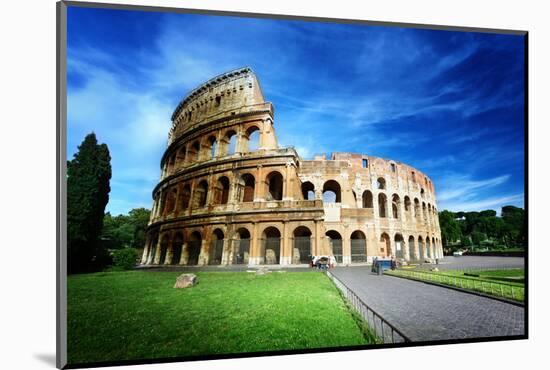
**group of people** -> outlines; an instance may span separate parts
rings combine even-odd
[[[310,263],[310,266],[322,270],[327,270],[328,268],[332,268],[336,265],[336,260],[334,256],[312,256],[312,259]]]

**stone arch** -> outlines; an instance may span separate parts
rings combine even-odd
[[[432,239],[432,258],[438,258],[438,254],[439,254],[435,238],[433,236]]]
[[[431,244],[430,238],[428,235],[425,240],[426,240],[426,256],[429,258],[433,258],[433,252]]]
[[[201,180],[198,184],[194,190],[193,195],[193,208],[200,208],[206,206],[208,191],[208,184],[206,180]]]
[[[274,171],[269,173],[266,177],[267,196],[267,200],[283,200],[283,183],[284,181],[283,176],[279,171]]]
[[[208,159],[212,159],[216,157],[217,151],[217,145],[218,147],[217,141],[215,136],[210,136],[206,139],[206,143],[205,154],[204,158]]]
[[[281,234],[278,228],[271,226],[263,230],[262,236],[262,255],[264,259],[265,264],[280,264],[280,246]]]
[[[191,164],[197,162],[199,159],[200,148],[200,144],[198,140],[197,140],[190,145],[187,151],[187,162]]]
[[[176,167],[183,167],[185,163],[186,157],[186,148],[185,146],[181,146],[177,152],[176,155]]]
[[[401,233],[396,233],[394,237],[395,253],[395,257],[400,259],[404,259],[405,257],[405,249],[406,247],[405,242],[403,237]]]
[[[255,183],[255,179],[253,175],[249,173],[242,174],[237,184],[238,198],[240,202],[250,202],[254,201]]]
[[[379,218],[386,218],[387,216],[387,198],[385,194],[383,193],[379,193],[378,196]]]
[[[399,215],[400,211],[401,203],[399,195],[395,194],[393,194],[392,197],[392,215],[394,219],[399,219]]]
[[[225,239],[223,231],[219,228],[216,228],[213,232],[211,241],[209,257],[209,265],[220,265],[222,261],[223,253],[224,239]]]
[[[371,191],[369,190],[365,190],[363,193],[362,198],[363,208],[373,208],[373,196]]]
[[[409,250],[409,260],[417,260],[418,258],[417,253],[415,249],[415,239],[413,235],[409,236],[408,246]]]
[[[174,186],[168,190],[166,198],[166,206],[165,208],[166,214],[171,214],[175,211],[176,207],[177,194],[177,190]]]
[[[422,220],[425,224],[427,222],[427,218],[426,203],[424,202],[422,202]]]
[[[419,236],[418,239],[418,256],[420,260],[422,260],[426,258],[425,252],[423,239],[422,236]]]
[[[236,153],[237,149],[237,135],[236,131],[232,130],[229,130],[226,134],[224,138],[224,155],[231,155]]]
[[[181,259],[184,239],[183,234],[182,232],[176,232],[173,239],[172,244],[172,254],[170,263],[173,265],[179,264]]]
[[[245,139],[243,146],[243,152],[248,152],[257,151],[260,147],[260,128],[254,125],[249,127],[246,131]]]
[[[384,233],[381,234],[380,241],[380,252],[383,257],[389,257],[392,255],[391,244],[391,240],[388,234],[384,232]]]
[[[181,210],[185,210],[189,208],[190,199],[191,195],[191,187],[189,184],[185,184],[180,194],[180,198],[179,202],[180,208]]]
[[[240,227],[235,233],[233,239],[233,264],[248,264],[249,260],[250,248],[251,235],[249,230],[244,227]]]
[[[418,199],[419,198],[414,198],[414,216],[416,220],[418,220],[420,216],[420,203]]]
[[[168,252],[170,238],[168,233],[164,233],[161,239],[160,250],[160,254],[158,263],[159,265],[163,265],[166,261],[167,252]]]
[[[330,230],[325,233],[325,234],[329,239],[329,244],[331,248],[332,252],[332,254],[335,258],[338,264],[343,262],[343,256],[342,237],[340,233],[334,230]]]
[[[364,233],[360,230],[356,230],[351,233],[350,237],[351,247],[351,262],[367,262],[367,250],[366,237]]]
[[[409,197],[410,196],[405,196],[404,199],[404,208],[406,212],[412,211],[411,210],[411,201]]]
[[[201,253],[202,241],[202,235],[197,231],[193,231],[190,235],[188,243],[188,260],[187,265],[197,265],[199,261],[199,257]]]
[[[145,263],[148,264],[153,264],[156,253],[159,236],[159,235],[158,231],[156,231],[152,233],[152,237],[150,238],[151,242],[146,259]]]
[[[377,180],[377,189],[384,190],[382,189],[386,189],[386,181],[383,177],[379,177]]]
[[[305,181],[307,182],[302,183],[301,188],[304,201],[305,200],[315,200],[315,189],[314,184],[309,181]]]
[[[323,202],[330,203],[341,203],[341,187],[339,183],[337,181],[333,180],[329,180],[324,183],[323,188]]]
[[[214,196],[214,204],[227,204],[228,202],[229,196],[230,182],[227,176],[222,176],[218,178],[214,191],[215,191]]]
[[[309,264],[311,260],[311,240],[312,232],[308,227],[304,226],[299,226],[294,229],[293,236],[293,243],[292,264]]]
[[[421,198],[424,198],[425,196],[425,192],[423,188],[421,188],[420,192]]]

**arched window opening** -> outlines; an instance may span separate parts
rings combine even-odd
[[[420,235],[418,238],[418,256],[420,260],[422,260],[426,258],[423,239]]]
[[[380,243],[380,254],[384,257],[389,257],[392,255],[390,238],[388,234],[387,233],[383,233],[381,234]]]
[[[180,263],[181,255],[182,257],[183,237],[183,233],[179,232],[175,234],[172,244],[172,256],[171,263],[172,265],[176,265]]]
[[[238,190],[239,194],[238,198],[242,202],[251,202],[254,200],[255,184],[255,179],[253,175],[249,174],[243,174],[240,179],[238,186]]]
[[[162,238],[161,240],[160,251],[160,256],[158,264],[161,265],[165,264],[166,260],[167,253],[169,245],[169,237],[166,233]]]
[[[265,264],[280,264],[280,239],[281,235],[278,229],[274,227],[269,227],[264,230],[263,234],[262,247],[263,255]]]
[[[367,190],[365,190],[362,196],[363,208],[373,208],[373,196],[371,191]]]
[[[200,145],[198,141],[195,141],[189,148],[187,151],[188,162],[191,164],[192,164],[198,161],[198,158],[200,149]]]
[[[222,176],[217,180],[215,191],[216,191],[214,199],[214,204],[226,204],[228,203],[230,184],[229,180],[226,176]]]
[[[327,203],[341,203],[341,188],[338,182],[337,182],[333,180],[328,180],[330,181],[325,182],[323,186],[323,201]]]
[[[403,237],[401,234],[397,233],[394,238],[395,250],[395,257],[401,259],[405,258],[404,257],[404,252],[405,246]]]
[[[386,218],[387,216],[387,198],[385,194],[383,193],[379,193],[378,197],[379,215],[380,218]]]
[[[417,221],[420,216],[420,204],[418,199],[416,197],[414,200],[414,216]]]
[[[212,159],[216,157],[217,153],[217,142],[215,137],[211,136],[212,137],[209,137],[207,141],[209,145],[209,158]]]
[[[177,189],[173,188],[168,191],[168,193],[166,201],[166,205],[165,210],[166,208],[166,214],[171,214],[175,211],[176,207],[176,201]]]
[[[311,260],[311,237],[312,233],[306,226],[300,226],[295,229],[293,234],[294,238],[294,242],[292,258],[292,264],[309,264]]]
[[[409,212],[411,209],[411,202],[409,197],[405,195],[404,202],[405,211]]]
[[[250,246],[250,235],[249,231],[245,228],[239,228],[235,234],[233,242],[233,264],[248,264],[249,260]]]
[[[304,182],[301,186],[303,197],[304,200],[314,200],[315,198],[315,191],[314,186],[311,182],[307,181],[308,182]]]
[[[328,230],[325,235],[329,238],[329,245],[331,246],[332,254],[335,258],[337,263],[342,263],[343,261],[343,257],[342,238],[340,234],[336,231],[332,230]]]
[[[409,238],[408,244],[409,250],[409,260],[417,260],[418,258],[417,254],[415,250],[415,241],[414,236],[411,235]]]
[[[202,237],[199,232],[195,231],[190,236],[188,244],[188,265],[198,265],[199,258],[201,251],[202,241]]]
[[[266,178],[266,184],[268,189],[267,196],[267,200],[271,201],[272,200],[283,200],[283,177],[280,173],[275,171],[270,173]]]
[[[193,198],[193,208],[198,208],[206,206],[208,188],[208,184],[207,184],[206,180],[202,180],[197,186],[194,191]]]
[[[393,194],[392,199],[392,215],[394,219],[398,219],[399,218],[400,206],[400,198],[397,194]]]
[[[237,140],[237,136],[235,132],[234,131],[230,131],[232,132],[228,133],[228,136],[226,136],[228,144],[227,154],[230,155],[234,154],[236,151]]]
[[[426,203],[424,202],[422,202],[422,212],[423,222],[425,223],[427,222],[427,218]]]
[[[254,126],[251,127],[246,130],[247,144],[247,148],[245,148],[245,153],[246,151],[250,152],[259,150],[260,145],[259,140],[260,142],[260,131],[258,127]]]
[[[422,198],[424,198],[425,194],[425,192],[423,188],[422,187],[420,193]]]
[[[183,146],[177,151],[176,160],[176,167],[180,168],[184,166],[186,158],[186,150],[185,146]]]
[[[352,233],[350,237],[351,241],[351,262],[367,262],[367,253],[366,238],[364,232],[357,230]]]
[[[427,237],[426,238],[426,254],[427,258],[433,258],[433,251],[431,245],[431,244],[429,236]]]
[[[209,265],[220,265],[222,260],[223,253],[224,239],[224,234],[221,229],[217,229],[213,231],[211,243],[209,257]]]
[[[386,182],[384,178],[381,177],[377,179],[377,189],[386,189]]]
[[[191,188],[189,184],[185,184],[183,188],[180,195],[180,209],[183,210],[188,209],[189,205],[190,198],[191,192]]]

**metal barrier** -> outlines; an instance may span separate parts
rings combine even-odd
[[[366,304],[348,287],[339,279],[329,271],[326,271],[326,275],[332,280],[335,285],[342,293],[348,302],[367,323],[369,327],[381,342],[386,343],[400,343],[411,342],[411,340],[381,316],[373,310]]]

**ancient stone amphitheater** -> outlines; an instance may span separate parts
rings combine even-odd
[[[141,264],[148,265],[188,265],[275,264],[284,265],[309,263],[312,255],[333,255],[339,264],[370,263],[374,257],[393,257],[407,261],[443,258],[434,187],[428,176],[401,162],[353,153],[333,153],[329,160],[323,155],[304,161],[293,147],[279,147],[274,128],[274,109],[272,103],[265,101],[258,79],[250,68],[241,68],[213,78],[192,91],[182,100],[173,113],[167,148],[161,160],[162,177],[153,191],[153,207]]]

